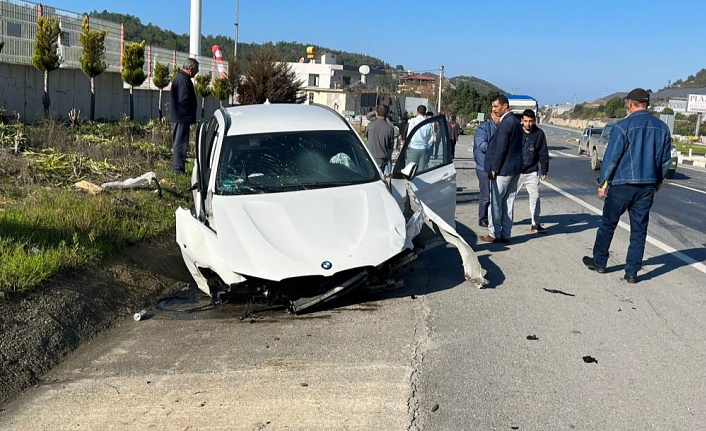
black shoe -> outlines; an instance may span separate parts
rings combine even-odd
[[[601,267],[595,264],[594,259],[588,256],[584,256],[582,260],[583,264],[590,270],[595,271],[598,273],[603,273],[607,272],[605,267]]]
[[[631,275],[626,273],[624,276],[625,281],[626,280],[628,284],[636,284],[637,282],[636,275]]]
[[[482,220],[480,221],[479,222],[479,226],[482,227],[488,227],[489,222],[486,220]]]
[[[538,224],[539,225],[532,225],[530,231],[532,233],[536,233],[545,234],[547,233],[547,229],[542,226]]]

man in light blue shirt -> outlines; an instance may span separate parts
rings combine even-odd
[[[407,162],[413,162],[417,163],[419,171],[423,171],[427,169],[429,160],[431,154],[430,150],[433,144],[435,137],[432,123],[428,123],[423,126],[411,137],[407,151]],[[426,106],[420,104],[417,108],[417,116],[410,120],[408,124],[408,133],[412,132],[415,127],[426,119]]]

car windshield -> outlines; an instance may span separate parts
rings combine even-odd
[[[380,179],[379,173],[362,144],[353,131],[306,131],[234,136],[225,136],[220,156],[216,176],[216,194],[229,195],[236,195],[258,193],[271,193],[341,186],[375,181]]]

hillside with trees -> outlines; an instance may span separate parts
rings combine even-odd
[[[455,87],[459,87],[461,84],[465,84],[475,89],[478,93],[483,94],[493,93],[494,94],[507,94],[504,90],[482,79],[472,76],[457,76],[449,79],[450,84]]]
[[[149,44],[169,49],[185,52],[189,52],[189,34],[180,35],[170,30],[164,30],[150,23],[144,25],[139,18],[131,15],[109,12],[105,10],[101,12],[93,11],[90,16],[117,23],[124,23],[125,40],[138,43],[144,40]],[[382,60],[368,55],[341,51],[311,43],[281,42],[263,44],[272,46],[280,61],[295,62],[306,56],[306,46],[315,46],[318,52],[335,52],[338,56],[338,61],[342,64],[357,67],[366,63],[372,68],[391,69],[390,65]],[[235,43],[233,38],[220,35],[203,35],[200,55],[208,57],[212,56],[211,45],[219,45],[226,60],[233,57]],[[246,69],[255,54],[262,45],[254,43],[246,43],[238,42],[238,59],[241,64],[241,69]]]
[[[701,88],[706,87],[706,69],[702,69],[694,75],[689,75],[685,80],[679,79],[673,83],[670,82],[663,90],[674,88]]]

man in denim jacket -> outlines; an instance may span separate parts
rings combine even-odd
[[[615,125],[605,152],[598,182],[598,196],[605,199],[601,221],[593,247],[593,257],[584,256],[583,263],[591,270],[601,273],[606,271],[610,244],[621,215],[627,210],[630,218],[630,241],[626,259],[624,279],[629,283],[636,283],[637,272],[641,269],[650,212],[655,192],[660,188],[669,168],[670,160],[671,134],[666,124],[646,111],[651,96],[645,89],[636,88],[627,95],[626,102],[630,115]]]

